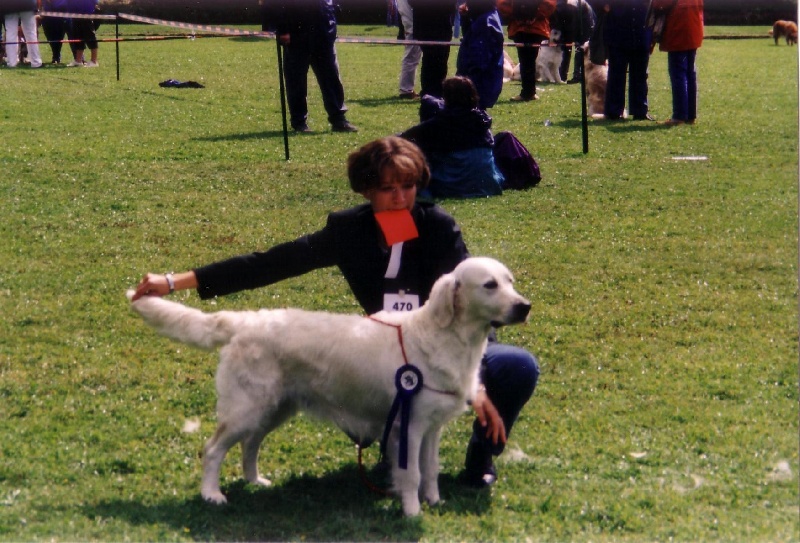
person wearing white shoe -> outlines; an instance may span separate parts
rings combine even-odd
[[[73,18],[68,28],[68,36],[70,40],[77,40],[73,45],[74,62],[69,63],[69,67],[81,66],[90,67],[98,67],[98,43],[95,30],[97,26],[97,22],[91,19],[81,18]],[[69,7],[71,12],[81,14],[94,14],[99,0],[69,0]],[[86,61],[85,56],[85,52],[87,45],[90,51],[90,60]]]
[[[16,67],[19,61],[19,44],[18,29],[21,25],[28,50],[28,55],[32,68],[42,67],[42,60],[38,43],[37,27],[35,18],[36,0],[24,0],[16,3],[11,3],[15,6],[19,3],[19,11],[5,13],[6,45],[7,66],[11,68]]]

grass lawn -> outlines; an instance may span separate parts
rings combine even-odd
[[[361,130],[356,134],[331,134],[313,78],[309,91],[313,134],[290,135],[291,161],[284,161],[274,42],[235,37],[122,43],[120,81],[116,80],[113,44],[102,44],[99,69],[0,69],[2,147],[0,165],[0,541],[377,540],[468,541],[800,541],[798,486],[798,58],[796,49],[765,40],[708,40],[699,52],[700,112],[698,125],[671,128],[640,121],[589,124],[590,153],[582,154],[578,86],[541,85],[539,102],[511,104],[519,83],[508,84],[492,114],[496,130],[511,130],[531,149],[543,172],[540,187],[484,200],[441,201],[460,223],[472,254],[493,256],[509,265],[533,307],[528,325],[501,330],[501,340],[526,347],[540,356],[542,378],[498,463],[501,478],[490,491],[471,491],[456,483],[472,419],[465,413],[443,433],[441,485],[444,503],[406,521],[397,501],[371,494],[359,479],[355,452],[346,437],[331,427],[301,416],[266,439],[260,468],[275,484],[266,490],[242,484],[237,448],[222,467],[228,507],[208,507],[199,497],[201,447],[214,428],[216,354],[197,351],[159,337],[129,311],[123,292],[148,271],[178,271],[293,238],[323,226],[326,214],[362,201],[346,189],[345,157],[368,140],[397,132],[417,122],[417,104],[395,99],[401,51],[397,47],[345,43],[337,46],[351,120]],[[338,271],[332,269],[207,303],[184,291],[175,297],[205,310],[288,306],[358,313],[359,309]],[[650,66],[650,112],[664,120],[672,113],[665,54],[656,52]],[[339,34],[391,37],[393,30],[380,27],[342,27]],[[200,81],[205,89],[161,89],[157,83],[170,78]],[[122,35],[161,34],[164,28],[125,26]],[[370,448],[365,462],[372,466],[378,453]],[[760,26],[742,32],[767,35]]]

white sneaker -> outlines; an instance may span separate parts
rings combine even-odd
[[[99,62],[97,62],[89,61],[84,64],[84,67],[89,68],[95,68],[99,67]]]
[[[67,67],[83,67],[84,64],[82,62],[74,61],[73,61],[68,64],[67,63]]]

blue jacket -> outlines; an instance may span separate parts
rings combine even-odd
[[[498,11],[495,9],[484,13],[472,19],[469,25],[464,27],[464,37],[458,50],[457,63],[457,75],[468,77],[476,87],[479,97],[479,106],[483,109],[491,108],[496,102],[502,90],[503,82],[503,49],[504,35]]]

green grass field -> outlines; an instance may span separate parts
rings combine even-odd
[[[312,135],[290,135],[291,161],[284,161],[274,42],[240,38],[121,43],[121,79],[116,81],[113,44],[102,44],[99,69],[0,69],[2,144],[0,171],[0,541],[420,540],[425,541],[799,541],[798,490],[798,68],[798,49],[764,40],[707,40],[699,53],[700,123],[671,129],[649,122],[589,123],[590,153],[581,150],[579,87],[542,85],[539,102],[512,104],[518,83],[508,84],[492,113],[496,130],[512,130],[535,154],[544,176],[539,187],[490,199],[440,202],[460,222],[472,254],[494,256],[509,265],[533,307],[529,324],[502,330],[501,339],[539,354],[543,375],[499,462],[500,480],[490,491],[471,491],[456,483],[471,423],[466,414],[445,429],[441,448],[443,504],[412,520],[403,519],[398,501],[371,494],[359,479],[354,448],[338,430],[302,416],[269,436],[262,452],[261,471],[275,483],[267,490],[242,484],[238,448],[229,455],[222,472],[229,506],[209,507],[199,497],[202,445],[215,428],[214,355],[161,339],[129,311],[123,292],[148,271],[177,271],[284,241],[323,226],[326,213],[361,202],[346,189],[345,157],[359,145],[416,123],[416,104],[396,99],[400,48],[345,43],[337,46],[351,120],[361,130],[356,134],[331,134],[315,84],[310,85]],[[193,292],[175,297],[205,310],[289,306],[345,312],[360,311],[337,270],[324,270],[271,287],[202,303]],[[672,113],[665,53],[654,53],[650,69],[650,111],[662,120]],[[391,28],[342,27],[339,34],[392,37]],[[170,78],[200,81],[206,89],[161,89],[157,83]],[[164,29],[129,26],[122,35],[161,34]],[[186,421],[200,421],[199,431],[184,432]],[[365,461],[374,465],[378,451],[369,449]]]

